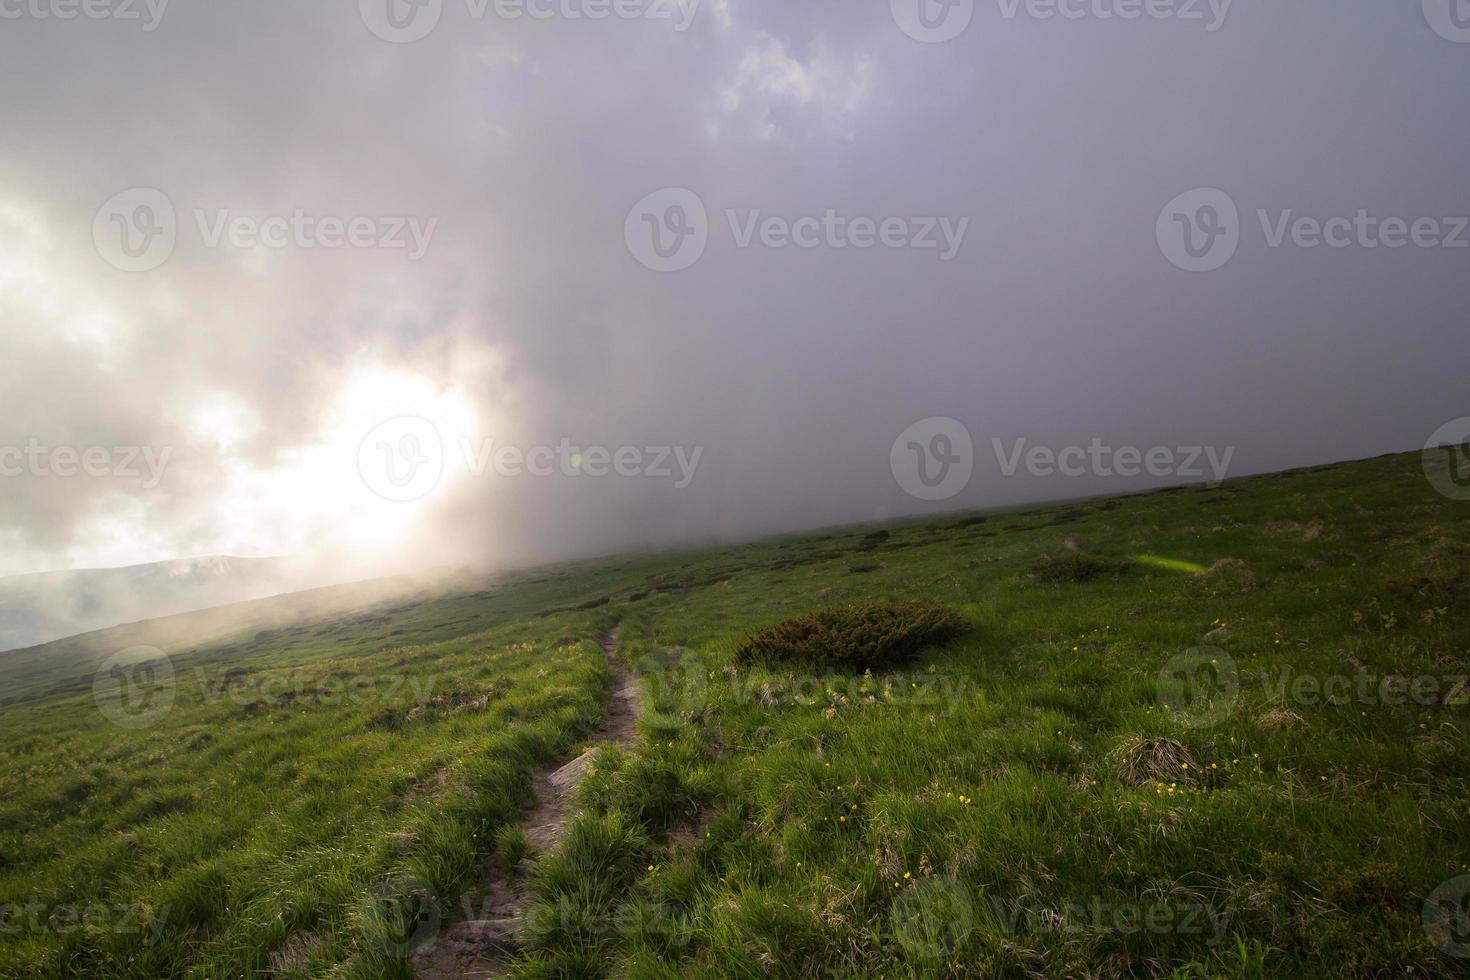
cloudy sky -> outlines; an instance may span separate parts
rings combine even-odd
[[[1470,5],[1461,0],[1344,3],[1340,0],[799,0],[252,0],[0,0],[0,575],[211,554],[331,556],[353,572],[414,565],[500,563],[1130,489],[1229,475],[1419,448],[1440,425],[1465,414],[1470,330],[1470,120]]]

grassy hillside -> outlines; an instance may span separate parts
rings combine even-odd
[[[0,578],[0,651],[39,645],[79,633],[299,591],[328,582],[294,559],[212,556],[157,562],[127,567],[45,572]]]
[[[647,686],[640,741],[631,751],[603,750],[577,794],[580,808],[556,852],[532,856],[527,946],[512,968],[520,976],[1470,976],[1470,939],[1462,912],[1470,881],[1470,744],[1467,740],[1470,513],[1426,484],[1416,454],[1194,488],[996,516],[939,518],[714,551],[586,563],[303,623],[284,632],[171,651],[167,666],[105,674],[98,687],[5,707],[0,723],[0,904],[19,908],[0,933],[0,974],[19,976],[410,976],[407,948],[475,910],[478,861],[514,867],[525,843],[514,830],[533,772],[574,755],[598,718],[609,677],[594,638],[620,625],[621,653]],[[959,615],[963,633],[914,649],[885,606],[861,613],[889,637],[871,651],[906,658],[863,673],[849,664],[853,640],[823,661],[822,633],[788,619],[826,610],[825,630],[853,603],[935,602]],[[768,655],[793,636],[793,660]]]

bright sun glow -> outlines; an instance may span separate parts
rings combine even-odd
[[[386,420],[408,416],[428,420],[440,431],[445,453],[453,453],[462,438],[473,438],[474,414],[469,400],[457,389],[445,389],[422,377],[379,367],[354,373],[337,396],[312,440],[279,452],[274,466],[264,468],[236,454],[233,449],[254,428],[249,413],[232,404],[204,406],[196,417],[196,431],[219,448],[229,481],[219,504],[229,530],[228,538],[244,547],[264,541],[276,542],[273,551],[330,551],[369,561],[385,559],[403,547],[436,500],[449,489],[459,470],[448,464],[436,489],[421,499],[401,503],[383,499],[363,480],[357,457],[364,438]]]

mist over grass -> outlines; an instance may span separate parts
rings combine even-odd
[[[36,907],[39,925],[0,935],[0,974],[8,976],[411,976],[409,953],[458,919],[480,915],[482,862],[528,887],[522,952],[508,964],[515,976],[1126,975],[1197,977],[1464,975],[1451,907],[1470,862],[1465,621],[1470,600],[1470,528],[1459,505],[1435,493],[1409,454],[1227,483],[980,518],[955,515],[686,553],[624,556],[468,582],[194,647],[181,642],[152,667],[103,674],[100,687],[9,704],[0,719],[0,906]],[[752,633],[802,617],[914,601],[951,609],[967,626],[890,665],[744,663],[736,654]],[[518,826],[534,774],[578,754],[601,711],[611,677],[594,640],[612,627],[645,692],[637,743],[595,755],[559,847],[534,854]],[[1095,558],[1106,574],[1055,573],[1061,552]],[[76,909],[101,909],[92,928],[68,927]]]

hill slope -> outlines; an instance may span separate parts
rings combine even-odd
[[[451,586],[303,619],[290,628],[174,647],[145,665],[106,670],[96,686],[6,706],[0,720],[0,902],[56,913],[0,937],[0,976],[412,976],[413,953],[448,935],[507,936],[454,923],[496,916],[479,884],[493,866],[535,900],[508,942],[485,955],[514,976],[550,976],[1463,976],[1470,945],[1462,913],[1470,888],[1470,693],[1470,513],[1426,484],[1417,454],[986,518],[950,516],[683,554],[627,556]],[[891,666],[863,672],[813,661],[746,661],[738,654],[750,632],[808,614],[916,601],[948,606],[968,628]],[[521,825],[536,773],[580,755],[613,681],[595,639],[617,628],[620,655],[645,688],[636,746],[597,752],[575,799],[579,811],[553,850],[536,852]],[[86,908],[127,911],[139,928],[57,928]],[[809,636],[792,624],[767,637]]]
[[[116,625],[161,617],[300,590],[316,585],[300,562],[284,558],[246,558],[216,556],[154,563],[121,568],[60,571],[0,578],[0,651],[39,645],[60,638]]]

